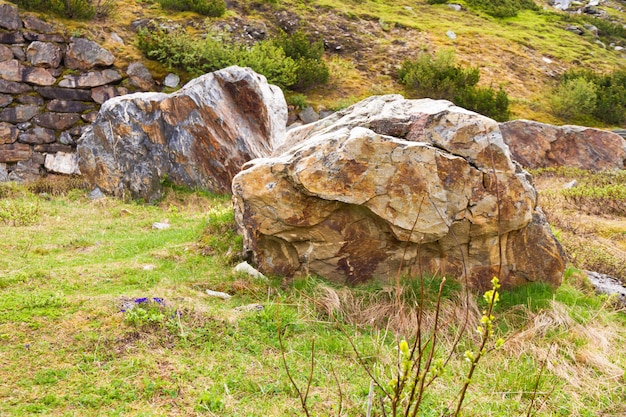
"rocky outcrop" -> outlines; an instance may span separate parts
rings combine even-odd
[[[455,106],[448,101],[405,100],[400,95],[373,97],[319,121],[290,131],[284,144],[270,157],[252,161],[232,180],[236,218],[243,233],[245,250],[262,273],[289,275],[311,272],[339,282],[357,283],[371,279],[394,279],[398,271],[413,275],[426,271],[468,278],[473,287],[486,288],[494,275],[507,287],[531,281],[544,281],[558,286],[564,269],[564,255],[537,205],[537,195],[529,176],[512,160],[495,121]]]
[[[525,167],[534,169],[550,167],[567,166],[588,170],[615,170],[624,169],[626,165],[626,140],[616,133],[598,129],[576,126],[555,126],[527,120],[516,120],[500,124],[500,128],[504,140],[509,146],[514,159]]]
[[[159,93],[139,93],[113,98],[103,104],[95,122],[80,139],[78,149],[81,170],[88,182],[105,192],[117,196],[130,196],[150,201],[159,197],[162,190],[161,180],[166,177],[175,184],[197,187],[219,193],[230,192],[232,177],[238,173],[243,163],[257,157],[268,156],[284,137],[287,115],[287,108],[283,94],[278,87],[269,85],[264,77],[247,68],[230,67],[192,80],[180,90],[170,95]]]

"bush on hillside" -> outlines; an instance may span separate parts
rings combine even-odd
[[[592,114],[596,106],[596,88],[595,84],[583,78],[574,78],[565,81],[558,86],[551,98],[551,107],[552,111],[555,115],[568,120],[580,120]]]
[[[449,99],[458,105],[500,121],[508,120],[510,114],[509,109],[509,99],[507,94],[501,87],[497,91],[490,87],[476,87],[480,77],[479,68],[464,68],[456,64],[453,52],[449,51],[439,51],[434,57],[425,53],[420,54],[416,60],[406,60],[399,71],[399,81],[407,87],[407,96],[416,97],[427,97],[435,99]]]
[[[97,14],[96,8],[91,0],[10,0],[19,7],[27,10],[44,12],[53,14],[64,18],[80,20],[92,20]]]
[[[491,16],[498,18],[504,18],[516,16],[520,10],[540,10],[533,0],[468,0],[467,3],[469,7],[482,11]]]
[[[552,97],[554,114],[570,121],[574,121],[583,117],[592,117],[604,123],[615,125],[621,125],[626,122],[626,70],[620,70],[605,74],[597,73],[587,70],[570,71],[564,74]],[[591,89],[595,92],[595,98],[591,100],[587,99],[592,96]],[[563,105],[559,105],[559,101],[564,101]],[[576,107],[571,110],[568,106]]]
[[[427,53],[422,53],[414,60],[405,60],[402,65],[398,73],[400,83],[404,84],[409,92],[414,96],[453,100],[456,92],[467,87],[475,86],[479,80],[479,70],[476,68],[465,69],[455,63],[454,51],[444,50],[435,54],[434,57]]]
[[[157,0],[161,7],[168,10],[181,11],[192,11],[204,16],[215,17],[222,17],[226,11],[226,5],[224,0]]]
[[[291,36],[283,35],[277,39],[260,42],[250,47],[233,42],[217,33],[210,34],[204,39],[194,39],[184,31],[172,32],[139,30],[138,35],[137,46],[147,57],[158,61],[169,68],[182,69],[192,76],[196,76],[232,65],[246,66],[265,76],[269,82],[285,89],[302,90],[328,81],[329,71],[321,57],[323,53],[322,41],[310,43],[304,34],[297,33]]]

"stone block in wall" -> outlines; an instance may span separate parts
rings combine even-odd
[[[8,81],[0,78],[0,93],[15,94],[20,94],[32,91],[32,89],[29,85],[12,81]]]
[[[0,93],[0,109],[9,105],[13,102],[13,98],[11,95],[3,94]]]
[[[0,113],[0,121],[4,122],[15,123],[27,122],[40,113],[39,107],[32,105],[16,105],[18,106],[3,109]]]
[[[66,39],[63,35],[57,34],[43,34],[31,32],[24,32],[23,35],[26,41],[32,41],[50,42],[59,43],[65,43]]]
[[[0,44],[0,62],[6,61],[12,59],[13,59],[13,54],[12,50],[8,47],[4,45]]]
[[[37,67],[28,67],[23,65],[17,60],[13,59],[8,61],[0,62],[0,77],[8,81],[23,82],[43,86],[49,86],[54,84],[56,80],[46,69]]]
[[[45,160],[44,166],[49,172],[53,172],[67,175],[80,174],[78,162],[78,155],[74,153],[59,152],[54,154],[47,154]]]
[[[15,45],[11,46],[11,51],[12,51],[15,58],[21,61],[26,61],[26,55],[24,49],[25,45],[20,43],[20,44]]]
[[[82,136],[89,127],[89,125],[83,124],[79,125],[77,125],[73,127],[68,130],[69,134],[73,136],[74,137],[78,137]]]
[[[17,7],[9,4],[0,4],[0,27],[5,29],[14,31],[20,29],[22,26],[22,22],[19,16]]]
[[[29,45],[26,51],[27,58],[31,65],[47,68],[57,68],[60,64],[63,57],[61,47],[54,43],[35,41]]]
[[[71,69],[89,70],[97,66],[109,66],[113,64],[116,58],[108,51],[95,42],[82,38],[72,37],[65,55],[65,66]]]
[[[20,44],[24,42],[25,40],[23,34],[20,32],[11,32],[9,33],[0,33],[0,43],[5,44]]]
[[[36,145],[34,144],[54,143],[56,140],[55,130],[40,127],[35,127],[27,130],[19,135],[19,142],[24,143]]]
[[[69,132],[69,130],[62,132],[59,137],[58,142],[64,145],[74,145],[76,144],[72,136]]]
[[[48,144],[39,144],[34,146],[33,148],[35,152],[48,153],[55,153],[59,152],[70,153],[74,151],[72,147],[68,145],[64,145],[59,143],[52,143]]]
[[[82,120],[83,120],[88,123],[92,123],[95,122],[96,119],[98,114],[98,111],[94,111],[84,114],[81,115]]]
[[[18,137],[19,131],[15,125],[3,122],[0,122],[0,144],[10,144],[16,142]]]
[[[9,180],[14,181],[34,181],[41,177],[41,173],[42,163],[36,161],[28,160],[18,162],[9,175]]]
[[[56,130],[66,130],[70,128],[80,119],[80,115],[73,113],[60,113],[46,112],[36,116],[31,120],[38,126]]]
[[[94,104],[89,104],[78,101],[61,100],[57,99],[52,99],[47,105],[47,109],[52,112],[73,113],[81,113],[88,110],[92,110],[94,108]]]
[[[54,25],[45,22],[33,15],[27,14],[22,16],[22,20],[24,27],[28,30],[41,33],[50,34],[55,32]]]
[[[133,62],[128,66],[127,70],[127,74],[129,77],[130,84],[139,89],[143,91],[149,91],[153,89],[155,85],[155,82],[151,74],[144,64],[140,62]]]
[[[46,99],[72,100],[79,101],[93,101],[92,94],[90,90],[84,90],[67,88],[51,87],[39,87],[35,89],[40,95]],[[1,85],[0,90],[1,92]]]
[[[23,94],[16,97],[16,101],[22,104],[29,104],[34,105],[41,106],[45,103],[42,97],[38,95],[31,95]]]
[[[128,94],[129,90],[123,87],[109,86],[101,86],[92,89],[91,94],[92,100],[97,103],[101,104],[113,97],[124,95]]]
[[[17,142],[16,143],[0,145],[0,163],[6,163],[22,161],[28,160],[31,156],[32,152],[31,146]]]
[[[94,71],[84,74],[78,76],[74,75],[66,75],[58,85],[65,88],[84,88],[101,86],[122,80],[122,76],[115,70],[111,69],[106,69],[102,71]]]

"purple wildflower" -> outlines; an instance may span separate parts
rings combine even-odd
[[[138,298],[133,301],[137,304],[145,303],[148,302],[148,298],[146,297],[141,297],[143,298]]]

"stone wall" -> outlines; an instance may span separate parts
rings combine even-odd
[[[137,62],[130,64],[125,72],[115,66],[115,58],[111,53],[94,42],[86,39],[67,36],[64,29],[45,22],[33,15],[21,12],[11,4],[0,4],[0,181],[14,180],[19,181],[36,179],[49,172],[68,174],[79,174],[76,153],[76,141],[95,118],[102,103],[109,98],[135,91],[145,91],[157,89],[154,80],[143,64]]]

